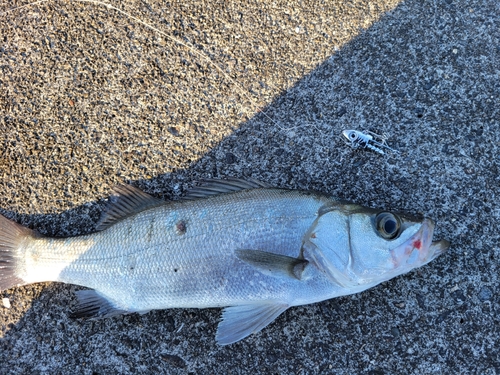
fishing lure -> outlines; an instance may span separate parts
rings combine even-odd
[[[397,153],[398,151],[393,149],[387,145],[385,136],[381,136],[374,133],[370,131],[365,131],[363,132],[355,130],[344,130],[342,133],[345,138],[349,141],[349,145],[354,148],[362,147],[363,148],[367,148],[371,150],[379,153],[383,155],[385,154],[384,149],[387,149],[393,152]]]

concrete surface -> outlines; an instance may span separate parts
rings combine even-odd
[[[96,321],[71,320],[68,315],[75,302],[72,286],[45,283],[2,291],[11,308],[0,306],[0,374],[222,374],[288,373],[383,374],[500,374],[499,334],[500,144],[500,3],[496,0],[391,0],[238,2],[195,1],[165,2],[154,0],[110,3],[132,16],[93,2],[48,1],[10,10],[27,2],[3,1],[0,5],[0,213],[47,235],[66,236],[92,232],[112,185],[127,181],[158,197],[176,198],[198,178],[231,176],[256,178],[280,187],[314,189],[369,206],[429,215],[438,222],[436,237],[450,239],[452,246],[448,253],[427,266],[361,294],[291,309],[260,333],[229,347],[216,347],[214,336],[221,310],[169,310]],[[386,133],[389,145],[401,152],[383,155],[346,146],[340,137],[341,130],[351,128]],[[153,31],[138,20],[156,27]]]

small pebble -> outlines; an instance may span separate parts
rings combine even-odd
[[[394,327],[391,330],[391,334],[392,334],[394,338],[398,339],[400,336],[400,332],[398,328]]]
[[[430,81],[430,82],[425,83],[423,87],[425,91],[426,90],[430,90],[434,85],[434,82]]]
[[[457,290],[452,293],[451,294],[452,298],[453,298],[458,301],[465,301],[466,299],[462,291],[461,290]]]
[[[175,367],[180,368],[185,368],[186,366],[186,362],[180,357],[176,355],[164,354],[160,356],[161,359],[166,362]]]
[[[228,152],[225,156],[225,160],[227,164],[235,164],[233,163],[237,162],[237,158],[233,153]]]
[[[175,136],[179,136],[180,134],[179,129],[175,127],[171,127],[168,129],[169,133],[170,133]]]
[[[342,107],[338,109],[337,115],[338,117],[342,117],[343,115],[347,113],[347,112],[346,108]]]
[[[484,287],[479,291],[478,296],[479,300],[483,302],[491,300],[492,296],[493,298],[493,294],[492,292],[489,288],[485,287]]]
[[[11,309],[11,306],[9,298],[2,298],[2,303],[4,307],[9,309],[10,307]]]

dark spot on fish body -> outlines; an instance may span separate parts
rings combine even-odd
[[[187,230],[187,226],[185,221],[183,220],[181,220],[177,222],[175,227],[177,235],[183,235],[185,234]]]
[[[147,234],[147,241],[150,242],[152,241],[153,234],[154,230],[155,218],[154,215],[151,219]]]
[[[134,271],[137,263],[137,260],[135,256],[133,255],[129,255],[127,259],[127,262],[126,267],[128,267],[128,270],[131,275]]]
[[[177,273],[178,271],[178,269],[176,268],[174,268],[174,272]]]
[[[227,279],[225,277],[221,277],[219,280],[219,285],[221,288],[225,287],[227,283]]]

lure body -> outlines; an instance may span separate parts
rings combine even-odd
[[[356,148],[360,147],[369,149],[383,155],[385,154],[384,149],[387,149],[393,152],[397,152],[397,151],[388,146],[386,142],[386,137],[378,135],[372,132],[368,131],[363,132],[355,130],[344,130],[342,134],[348,141],[348,143],[351,147]]]

